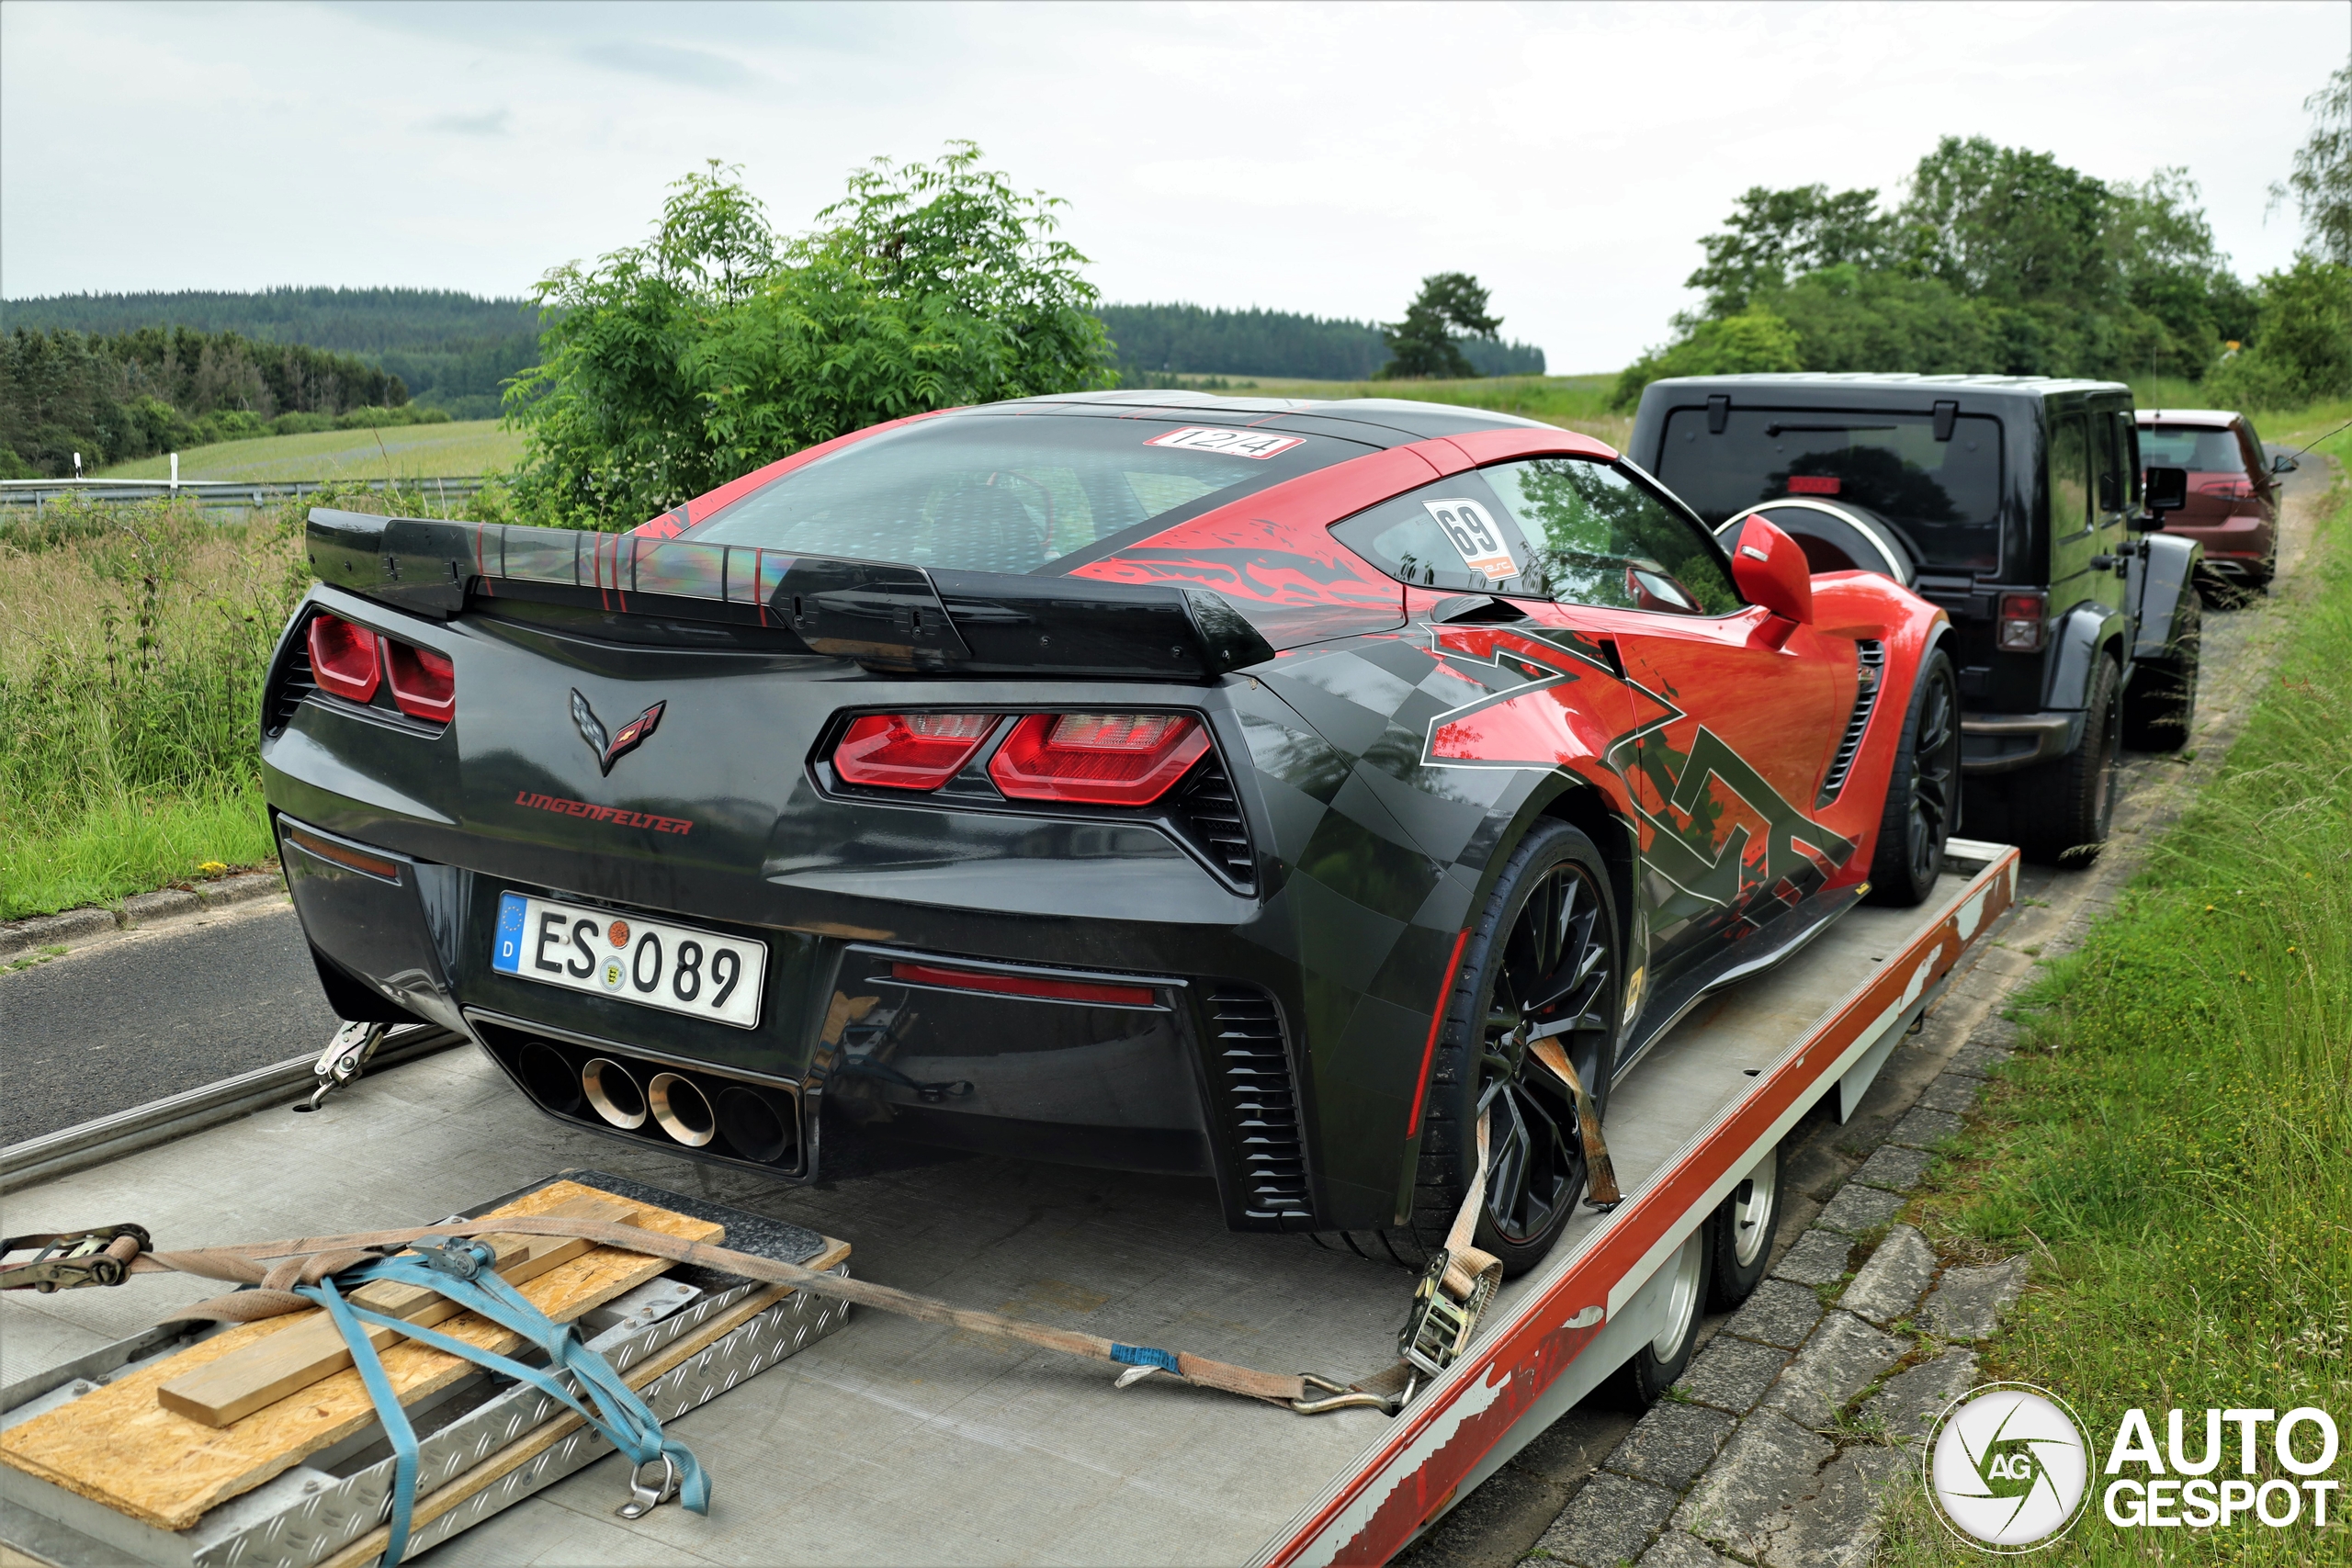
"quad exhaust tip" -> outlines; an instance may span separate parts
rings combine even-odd
[[[590,1059],[581,1070],[580,1080],[584,1097],[596,1114],[610,1125],[624,1130],[637,1130],[648,1121],[648,1096],[628,1069],[612,1059],[601,1056]],[[658,1087],[662,1078],[674,1078],[675,1075],[665,1074],[655,1080]]]
[[[647,1098],[654,1122],[675,1141],[689,1147],[702,1147],[711,1143],[718,1131],[711,1103],[699,1088],[680,1074],[664,1071],[652,1077]]]

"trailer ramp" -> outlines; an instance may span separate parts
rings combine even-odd
[[[1648,1055],[1613,1092],[1608,1133],[1627,1201],[1608,1217],[1583,1213],[1542,1270],[1504,1289],[1470,1353],[1395,1419],[1365,1409],[1306,1417],[1157,1379],[1117,1392],[1101,1369],[876,1312],[675,1424],[716,1478],[707,1518],[664,1507],[629,1526],[611,1516],[627,1487],[617,1457],[590,1466],[435,1550],[433,1562],[1024,1563],[1378,1562],[1393,1554],[1657,1331],[1659,1268],[1808,1107],[1883,1056],[2015,895],[2014,852],[1956,844],[1955,867],[1920,909],[1857,909],[1780,969],[1708,999]],[[797,1189],[572,1131],[537,1115],[478,1053],[452,1052],[375,1076],[314,1116],[267,1112],[7,1196],[12,1229],[139,1219],[164,1247],[422,1223],[563,1168],[593,1166],[851,1240],[865,1276],[955,1302],[1272,1369],[1356,1378],[1391,1362],[1412,1276],[1291,1236],[1227,1234],[1207,1183],[910,1150]],[[135,1287],[0,1302],[0,1382],[17,1380],[136,1331],[207,1284],[142,1279]]]

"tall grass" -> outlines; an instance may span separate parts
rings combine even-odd
[[[189,879],[204,863],[256,863],[270,852],[258,793],[257,716],[260,687],[277,635],[309,580],[292,513],[265,513],[245,524],[213,524],[188,503],[66,504],[0,525],[0,917],[16,918]]]
[[[2083,946],[2024,997],[2037,1046],[2017,1055],[1928,1203],[1929,1229],[1955,1246],[2034,1252],[2039,1277],[1991,1352],[1984,1373],[2052,1387],[2085,1416],[2099,1464],[2126,1408],[2148,1409],[2159,1435],[2176,1406],[2200,1433],[2203,1409],[2318,1407],[2352,1417],[2352,489],[2338,481],[2317,548],[2316,592],[2301,612],[2278,673],[2218,777]],[[2352,1561],[2352,1530],[2332,1528],[2346,1509],[2338,1492],[2329,1536],[2244,1519],[2228,1530],[2118,1529],[2093,1505],[2063,1550],[2064,1560],[2120,1564],[2165,1559],[2284,1563]],[[1913,1486],[1891,1551],[1902,1562],[1981,1562],[1927,1520]],[[2263,1479],[2280,1477],[2263,1436]],[[2352,458],[2352,435],[2337,435],[2328,448]],[[2316,418],[2279,422],[2315,434]]]

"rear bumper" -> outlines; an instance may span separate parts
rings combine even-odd
[[[1228,1224],[1237,1229],[1312,1230],[1361,1220],[1318,1213],[1309,1176],[1294,1044],[1283,1001],[1267,987],[1231,975],[1242,961],[1232,930],[1193,932],[1194,964],[1142,974],[1057,963],[1061,954],[1114,945],[1052,923],[1000,916],[986,955],[951,943],[959,921],[926,920],[926,908],[865,901],[860,922],[831,933],[751,926],[663,908],[661,916],[765,943],[770,964],[758,1028],[746,1031],[521,979],[489,967],[499,894],[515,890],[629,913],[633,906],[425,860],[277,818],[296,910],[321,961],[405,1010],[469,1034],[543,1112],[576,1126],[698,1160],[752,1168],[779,1180],[811,1180],[831,1161],[888,1162],[879,1145],[898,1144],[1216,1179]],[[1115,987],[1121,1001],[1076,1001],[967,987],[958,975],[986,985],[1080,980]],[[645,1103],[663,1074],[683,1079],[684,1117],[654,1115]],[[582,1072],[600,1060],[618,1067],[619,1100],[588,1092]],[[304,849],[305,840],[379,868],[380,875]]]
[[[1994,774],[2019,770],[2070,754],[2079,741],[2085,719],[2082,712],[2048,712],[2036,714],[1963,716],[1962,768],[1964,775]]]

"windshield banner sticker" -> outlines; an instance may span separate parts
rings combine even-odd
[[[1267,433],[1207,427],[1183,427],[1148,440],[1147,446],[1217,453],[1265,460],[1303,444],[1306,438]]]
[[[1520,568],[1503,539],[1501,530],[1479,502],[1466,498],[1432,500],[1422,503],[1469,569],[1495,581],[1520,576]]]

